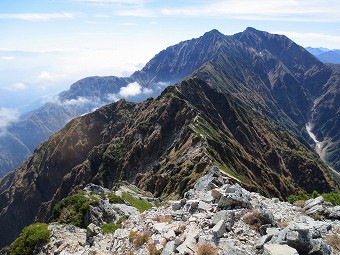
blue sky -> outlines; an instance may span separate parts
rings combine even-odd
[[[245,0],[233,0],[215,1],[199,0],[177,1],[127,0],[0,0],[0,126],[14,120],[19,108],[39,98],[65,90],[74,82],[86,76],[103,75],[127,76],[139,69],[159,51],[178,42],[200,36],[205,32],[215,28],[227,35],[242,31],[248,26],[274,33],[284,34],[303,46],[340,48],[340,1],[290,0],[261,1]]]

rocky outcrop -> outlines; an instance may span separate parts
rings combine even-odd
[[[208,174],[198,180],[194,188],[188,191],[181,200],[162,202],[166,205],[155,207],[141,214],[132,214],[123,224],[122,228],[110,234],[104,234],[92,223],[86,230],[70,226],[61,226],[54,223],[49,225],[52,235],[50,242],[37,250],[36,254],[54,254],[59,251],[63,254],[147,254],[158,250],[158,254],[202,254],[198,252],[203,249],[208,249],[210,253],[205,254],[244,255],[262,254],[271,255],[338,254],[340,251],[333,248],[327,243],[327,237],[335,236],[339,239],[338,232],[340,225],[338,220],[315,220],[306,215],[300,208],[274,198],[270,199],[244,189],[216,169],[212,169]],[[220,198],[225,197],[228,201],[228,195],[234,194],[232,200],[241,202],[232,207],[222,208],[218,205]],[[261,211],[267,221],[256,222],[260,214],[254,214],[253,211]],[[219,191],[222,195],[217,197],[213,195]],[[247,197],[248,204],[243,203],[245,197]],[[253,217],[250,222],[249,217],[250,213]],[[92,243],[87,242],[91,236]]]

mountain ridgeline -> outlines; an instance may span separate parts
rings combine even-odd
[[[92,182],[111,189],[120,180],[129,181],[157,196],[176,197],[182,195],[212,166],[217,166],[227,175],[251,190],[256,190],[268,196],[274,195],[283,199],[296,192],[326,192],[339,187],[339,177],[316,155],[313,142],[306,130],[306,123],[310,123],[318,140],[323,142],[324,160],[336,170],[340,170],[339,104],[340,74],[332,67],[321,62],[304,49],[286,37],[248,28],[243,32],[228,37],[213,29],[197,39],[182,42],[159,53],[142,69],[128,78],[88,78],[78,82],[63,94],[74,98],[91,96],[102,98],[109,93],[119,94],[119,88],[135,81],[147,88],[167,82],[177,83],[168,87],[155,99],[150,98],[140,103],[134,103],[123,100],[102,107],[93,112],[74,119],[35,149],[33,155],[16,170],[3,178],[0,183],[0,247],[9,244],[18,234],[23,227],[35,221],[46,221],[51,219],[53,206],[63,198]],[[113,79],[113,83],[101,84],[100,79]]]

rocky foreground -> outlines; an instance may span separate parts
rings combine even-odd
[[[307,201],[299,206],[280,201],[276,198],[266,198],[257,193],[249,192],[223,175],[217,168],[213,168],[209,173],[198,180],[193,189],[187,192],[182,200],[174,201],[167,201],[142,213],[135,208],[125,204],[111,204],[99,194],[111,191],[91,184],[84,190],[89,194],[94,191],[99,195],[100,200],[97,206],[91,206],[87,216],[88,229],[83,229],[70,225],[62,225],[58,223],[49,224],[51,239],[49,243],[36,248],[35,254],[160,254],[164,255],[177,254],[191,254],[208,255],[220,254],[229,255],[264,254],[269,255],[318,254],[340,254],[340,208],[323,201],[322,197]],[[112,233],[103,234],[102,230],[99,226],[105,223],[113,222],[124,215],[128,215],[128,219],[123,222],[121,228]],[[138,196],[126,187],[124,192],[128,191]],[[122,191],[118,190],[115,194],[120,195]]]

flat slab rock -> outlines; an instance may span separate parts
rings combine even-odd
[[[285,245],[277,244],[265,244],[264,246],[264,250],[263,255],[299,255],[297,251],[293,248],[289,246],[284,244]]]

